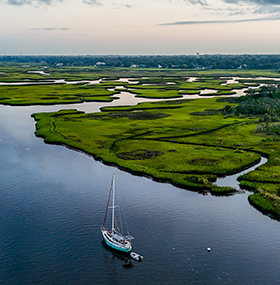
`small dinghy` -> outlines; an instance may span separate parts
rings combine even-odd
[[[143,260],[143,256],[142,256],[139,254],[134,252],[130,252],[130,254],[131,258],[137,261],[141,261],[140,262]]]

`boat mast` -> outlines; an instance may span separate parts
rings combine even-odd
[[[113,174],[112,182],[113,190],[112,205],[112,233],[114,229],[115,210],[115,174]]]

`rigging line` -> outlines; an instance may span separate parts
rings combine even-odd
[[[125,211],[123,205],[123,203],[119,203],[119,214],[121,230],[122,230],[122,234],[125,234],[126,231],[128,234],[128,228],[126,216]],[[118,201],[119,200],[123,200],[122,196],[123,194],[124,193],[120,192],[120,195],[117,196]]]
[[[122,210],[121,203],[119,203],[120,198],[118,194],[117,198],[117,202],[119,206],[118,213],[119,225],[120,231],[123,235],[123,231],[122,216]]]
[[[105,225],[106,220],[107,216],[107,214],[109,206],[110,198],[112,190],[113,183],[113,179],[112,178],[110,189],[107,203],[105,215],[103,225],[102,227],[106,226]]]

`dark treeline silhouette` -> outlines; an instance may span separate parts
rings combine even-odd
[[[7,56],[0,56],[0,62],[29,63],[44,63],[53,66],[92,66],[113,67],[156,68],[174,68],[197,69],[271,69],[280,71],[280,55],[202,55],[196,54],[198,55],[174,55],[166,56],[160,55],[150,56],[122,56],[118,55],[96,56],[92,55],[62,56]]]
[[[273,118],[274,121],[278,121],[280,117],[280,84],[269,84],[271,85],[266,85],[259,87],[261,88],[253,89],[249,88],[247,96],[243,96],[238,98],[229,98],[228,101],[235,100],[234,102],[240,103],[235,107],[231,105],[226,105],[222,112],[225,114],[236,115],[255,116],[260,117],[262,122],[264,115],[266,120],[269,116],[269,118]]]

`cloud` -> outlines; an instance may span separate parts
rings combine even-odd
[[[280,6],[268,5],[264,5],[266,6],[261,6],[255,9],[253,13],[256,14],[276,14],[280,13]]]
[[[9,0],[6,2],[10,5],[21,6],[21,5],[30,4],[30,1],[26,0]]]
[[[30,5],[33,6],[52,5],[53,5],[59,2],[63,2],[63,0],[7,0],[7,4],[9,5],[18,6]],[[96,6],[102,6],[102,2],[101,4],[98,0],[83,0],[84,3],[89,5]],[[0,1],[1,3],[1,0]]]
[[[114,8],[118,9],[125,8],[132,8],[136,6],[133,4],[129,4],[125,3],[119,4],[113,3],[111,4],[115,7]]]
[[[231,6],[220,8],[222,7],[212,7],[208,6],[210,7],[204,7],[203,10],[208,11],[209,11],[216,16],[225,16],[223,15],[232,16],[243,15],[252,13],[252,9],[243,6],[238,8],[236,7]]]
[[[102,6],[102,2],[101,4],[98,0],[83,0],[84,3],[89,5],[98,6]]]
[[[170,23],[160,24],[161,25],[187,25],[206,24],[214,24],[233,23],[237,23],[252,22],[267,21],[280,20],[280,14],[279,14],[272,16],[268,17],[251,19],[244,19],[226,20],[214,20],[196,21],[183,21]]]
[[[56,28],[50,27],[47,27],[43,28],[32,28],[28,30],[35,30],[50,31],[58,31],[56,30],[67,31],[71,29],[67,28]]]
[[[132,8],[136,5],[126,4],[122,4],[123,7],[128,8]]]
[[[185,0],[183,1],[188,2],[193,5],[197,5],[196,4],[204,6],[208,6],[208,4],[206,0]]]
[[[247,9],[249,13],[258,14],[267,14],[269,15],[274,14],[278,14],[280,11],[280,0],[222,0],[226,3],[234,5],[236,10],[240,12],[241,7],[247,7]],[[246,5],[237,5],[239,4],[248,4]]]
[[[226,3],[235,4],[237,4],[241,2],[249,4],[266,5],[280,5],[280,0],[222,0]]]
[[[46,5],[52,5],[56,3],[57,2],[62,2],[62,0],[9,0],[6,2],[10,5],[16,6],[31,5],[35,6]]]

